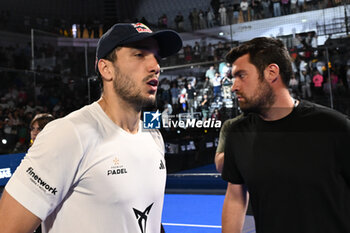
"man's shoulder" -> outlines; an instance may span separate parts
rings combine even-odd
[[[103,117],[100,112],[103,111],[98,109],[98,107],[99,107],[97,103],[92,103],[94,104],[87,105],[79,109],[72,112],[66,116],[58,119],[57,118],[56,127],[65,127],[63,126],[69,127],[71,130],[75,129],[79,133],[84,131],[84,132],[90,128],[95,128],[93,129],[99,128],[98,124],[99,125],[101,121],[100,118],[103,119]]]
[[[224,122],[222,127],[224,130],[228,130],[232,127],[233,127],[237,124],[238,124],[245,118],[244,114],[241,114],[233,118],[229,119]]]
[[[307,119],[307,118],[314,122],[319,122],[320,124],[335,127],[344,124],[349,124],[350,120],[348,116],[336,110],[329,107],[325,106],[319,104],[304,100],[301,100],[299,105],[297,109],[298,109],[298,113],[303,119]]]
[[[311,102],[307,100],[300,100],[300,104],[298,106],[302,111],[304,113],[316,114],[329,115],[335,115],[339,116],[346,117],[345,115],[327,106],[322,105],[317,103]]]

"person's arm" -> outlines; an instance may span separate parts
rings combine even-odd
[[[222,211],[222,233],[241,233],[243,228],[245,217],[246,212],[248,204],[249,196],[246,189],[244,185],[240,184],[233,184],[228,181],[228,185]]]
[[[220,80],[221,86],[225,80],[228,79],[227,76],[225,76]]]
[[[33,233],[40,223],[41,223],[41,219],[39,218],[24,207],[18,202],[5,190],[3,191],[2,197],[0,201],[0,225],[1,233]]]
[[[220,173],[222,172],[224,163],[224,158],[225,142],[226,138],[227,130],[230,120],[226,121],[225,121],[220,131],[219,140],[214,160],[216,168],[216,170]]]
[[[224,161],[224,152],[217,152],[215,155],[214,161],[216,166],[216,170],[220,173],[222,172]]]

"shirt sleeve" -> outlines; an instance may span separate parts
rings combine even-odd
[[[150,133],[159,149],[163,156],[163,158],[165,154],[165,150],[164,141],[162,135],[158,129],[152,129],[150,132]]]
[[[218,145],[216,151],[216,153],[220,153],[224,152],[225,148],[225,143],[227,135],[227,133],[234,122],[241,118],[242,118],[243,115],[240,115],[232,119],[226,120],[221,128],[220,132]]]
[[[40,133],[5,188],[8,193],[21,204],[39,218],[43,220],[59,205],[75,182],[77,170],[81,160],[83,153],[80,139],[76,129],[73,124],[67,120],[60,119],[50,122]]]
[[[230,120],[226,120],[220,130],[218,146],[217,145],[216,153],[220,153],[224,152],[225,148],[226,133],[229,123]]]
[[[341,169],[341,173],[349,187],[350,187],[350,155],[348,147],[349,146],[350,138],[350,119],[346,117],[345,124],[345,129],[344,133],[340,136],[340,138],[338,142],[338,152],[341,156],[340,157],[340,162],[339,162]]]
[[[228,143],[225,143],[224,158],[224,164],[222,174],[222,179],[228,182],[235,184],[243,184],[244,182],[243,178],[237,166],[235,155],[233,148],[235,147],[234,141],[232,141],[234,132],[230,130],[226,135]]]

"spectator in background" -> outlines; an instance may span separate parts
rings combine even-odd
[[[289,81],[289,85],[288,85],[290,89],[292,97],[295,98],[299,97],[299,82],[296,78],[295,76],[292,76]]]
[[[270,0],[262,0],[261,4],[262,4],[263,13],[263,17],[265,18],[269,18],[271,17],[271,13],[270,8],[271,4]]]
[[[216,120],[220,120],[221,119],[221,115],[218,108],[215,108],[211,116],[212,119]]]
[[[215,13],[215,18],[218,17],[218,11],[220,7],[220,0],[211,0],[210,3],[212,8]]]
[[[209,8],[208,9],[206,13],[207,18],[208,28],[211,28],[215,26],[214,23],[215,25],[215,15],[212,10],[213,9]]]
[[[216,71],[215,76],[213,80],[213,97],[214,101],[218,101],[217,102],[221,101],[221,81],[222,77],[221,77],[219,72],[217,72]]]
[[[297,1],[299,0],[291,0],[290,3],[291,4],[290,7],[291,13],[293,14],[297,13]]]
[[[203,29],[207,28],[207,24],[205,15],[203,11],[201,10],[200,10],[198,15],[199,19],[199,29]]]
[[[193,58],[194,62],[196,62],[200,61],[201,49],[201,47],[198,41],[196,41],[193,47],[193,51],[192,49],[193,54]]]
[[[203,88],[202,86],[203,90],[203,91],[207,92],[210,86],[212,85],[209,79],[209,77],[205,77],[205,79],[203,83]]]
[[[165,78],[160,82],[161,96],[163,101],[171,102],[170,101],[171,96],[170,91],[170,81],[166,78]]]
[[[181,13],[180,11],[176,16],[174,20],[176,28],[177,31],[182,32],[184,29],[184,19],[182,14]]]
[[[253,14],[253,19],[256,20],[264,18],[262,16],[262,0],[252,0],[252,9],[254,13]]]
[[[192,85],[193,84],[189,83],[187,85],[186,95],[187,105],[187,109],[189,113],[190,111],[191,115],[193,115],[194,109],[194,100],[196,95],[196,91]]]
[[[347,67],[346,75],[346,79],[347,85],[346,84],[349,94],[350,92],[350,64],[348,64]],[[349,60],[348,63],[350,63]]]
[[[227,23],[230,24],[228,25],[233,24],[233,14],[234,8],[232,4],[229,4],[227,8]]]
[[[29,113],[27,112],[33,113],[37,110],[36,109],[34,105],[34,102],[33,101],[29,101],[25,108],[25,113]]]
[[[297,12],[304,12],[305,10],[304,3],[305,5],[305,0],[298,0],[297,5]]]
[[[209,95],[205,94],[203,95],[203,99],[201,103],[200,104],[201,109],[202,113],[202,120],[206,120],[208,119],[209,111],[209,105],[210,107],[208,96]]]
[[[187,103],[186,99],[187,91],[186,89],[182,84],[179,97],[179,102],[181,106],[181,112],[187,112]]]
[[[185,54],[183,46],[179,51],[177,55],[177,62],[180,63],[184,63],[185,61]]]
[[[224,4],[221,4],[219,9],[218,11],[220,19],[220,24],[221,26],[226,25],[227,25],[227,17],[226,6],[225,8]]]
[[[231,99],[231,91],[232,81],[230,77],[231,77],[229,71],[230,73],[230,69],[224,76],[221,82],[222,84],[223,94],[223,98],[226,99]]]
[[[185,61],[188,63],[192,62],[193,56],[192,51],[192,47],[189,45],[185,46],[184,49]]]
[[[286,15],[290,14],[290,4],[289,0],[281,0],[282,10],[282,15]]]
[[[308,73],[306,68],[305,68],[301,70],[300,75],[300,79],[299,77],[300,82],[302,97],[304,99],[310,99],[312,97],[311,88],[311,78],[309,74]]]
[[[178,105],[179,95],[179,90],[175,82],[171,84],[173,85],[172,86],[170,90],[171,94],[171,98],[172,104],[173,106],[177,106]]]
[[[233,4],[233,24],[237,24],[239,22],[240,6],[239,4]]]
[[[163,29],[168,28],[168,19],[166,14],[163,14],[160,18],[159,16],[158,23],[158,27]]]
[[[323,81],[324,81],[323,77],[318,70],[315,70],[315,74],[312,79],[314,87],[315,94],[319,96],[323,94],[322,85],[323,85]]]
[[[215,76],[216,70],[215,71],[214,66],[210,66],[208,70],[206,70],[205,77],[208,77],[210,82],[213,83],[213,80]]]
[[[224,65],[221,66],[221,72],[220,70],[221,77],[228,76],[226,75],[230,76],[231,66],[229,63],[220,63]]]
[[[273,7],[274,17],[278,17],[281,16],[281,10],[280,1],[282,0],[271,0]]]
[[[207,59],[208,61],[212,61],[216,60],[215,57],[215,50],[214,45],[213,45],[210,43],[209,43],[206,50],[207,55]]]
[[[333,91],[335,91],[337,85],[339,81],[339,80],[338,76],[334,70],[332,70],[330,75],[331,81],[331,86]]]
[[[313,6],[313,0],[305,0],[305,3],[304,7],[305,5],[305,10],[308,11],[312,10]]]
[[[191,27],[192,31],[196,30],[195,29],[194,26],[194,22],[193,15],[192,11],[190,12],[189,13],[188,17]]]
[[[30,123],[30,146],[33,144],[37,136],[49,122],[55,119],[51,114],[47,113],[38,113],[40,114],[36,114]]]
[[[162,114],[162,121],[167,123],[168,122],[170,118],[168,117],[172,114],[173,110],[173,109],[171,105],[168,101],[165,101],[164,104]]]
[[[193,30],[198,30],[199,28],[199,16],[198,12],[196,8],[194,8],[192,12],[193,26]]]
[[[240,4],[240,8],[243,16],[243,21],[246,22],[248,21],[248,14],[249,4],[247,0],[242,0]]]

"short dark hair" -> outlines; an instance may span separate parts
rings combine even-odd
[[[226,61],[232,64],[236,60],[240,57],[244,55],[249,54],[249,58],[251,63],[256,67],[261,77],[264,77],[264,71],[267,66],[273,63],[277,64],[279,66],[280,72],[281,77],[284,84],[287,88],[290,78],[294,76],[291,60],[289,53],[283,42],[278,39],[263,37],[258,37],[246,42],[241,45],[237,47],[232,48],[230,52],[226,56]]]
[[[101,58],[107,60],[111,62],[115,62],[117,60],[117,56],[116,52],[121,49],[121,47],[117,47],[115,48],[108,54],[103,58]],[[98,72],[97,73],[98,77],[101,78],[101,75],[97,67]]]
[[[119,47],[114,48],[110,53],[106,55],[103,59],[107,60],[111,62],[115,62],[117,59],[117,54],[116,52],[121,49],[120,45]],[[102,93],[103,89],[103,84],[101,75],[97,67],[97,71],[99,72],[96,72],[97,74],[98,79],[101,91]]]
[[[32,129],[35,122],[37,122],[39,126],[40,129],[43,129],[46,124],[55,119],[51,114],[47,113],[39,113],[41,114],[36,114],[34,118],[32,120],[30,124],[30,129]]]

